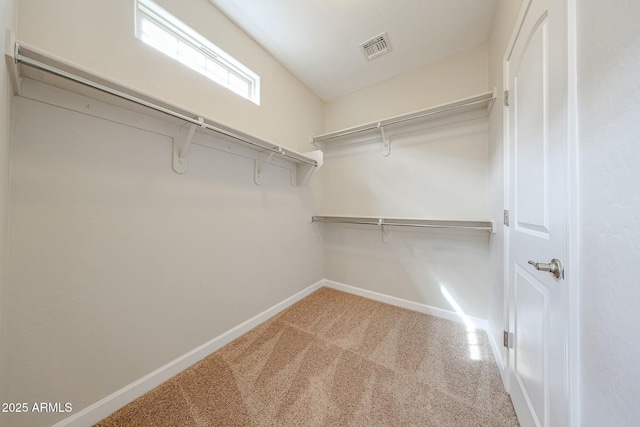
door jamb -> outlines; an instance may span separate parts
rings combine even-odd
[[[566,188],[568,204],[567,215],[567,235],[568,249],[567,253],[569,268],[567,285],[569,289],[568,338],[569,380],[570,427],[580,427],[580,322],[579,265],[579,227],[578,170],[579,166],[578,157],[579,140],[578,136],[578,113],[577,42],[577,0],[564,0],[566,31],[567,65],[567,142],[567,171]]]

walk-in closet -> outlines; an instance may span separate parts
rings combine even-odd
[[[0,425],[5,426],[370,426],[633,426],[639,375],[635,362],[640,340],[626,329],[637,322],[638,241],[637,160],[639,43],[636,4],[604,6],[594,0],[314,1],[148,0],[86,1],[0,0],[5,60],[2,66],[0,226]]]

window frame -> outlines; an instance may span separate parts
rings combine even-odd
[[[151,0],[135,0],[135,34],[137,38],[147,45],[178,61],[182,64],[226,88],[232,92],[260,106],[260,76],[207,39],[166,11]],[[181,43],[203,55],[205,59],[204,66],[204,71],[189,64],[184,60],[150,43],[144,39],[143,25],[145,20],[176,39],[179,45]],[[207,73],[207,61],[211,61],[224,69],[227,73],[226,83],[221,81],[223,79],[216,79]],[[231,75],[247,83],[247,92],[231,84]]]

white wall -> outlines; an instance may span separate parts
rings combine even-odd
[[[4,334],[6,317],[6,301],[5,297],[7,289],[8,278],[7,267],[7,250],[9,194],[9,168],[10,160],[9,156],[11,136],[11,115],[13,96],[8,71],[3,60],[0,66],[0,402],[6,402],[6,384],[4,376],[6,370]],[[16,29],[16,6],[14,0],[0,0],[0,46],[5,47],[5,28]]]
[[[172,137],[181,130],[177,127],[33,82],[26,82],[24,98],[18,98],[13,107],[16,123],[12,141],[9,216],[14,219],[9,230],[8,286],[5,318],[3,402],[71,402],[75,413],[323,278],[322,236],[308,223],[317,197],[311,188],[291,187],[288,169],[268,166],[262,186],[253,184],[253,160],[195,145],[190,149],[188,173],[179,176],[172,169]],[[308,136],[322,132],[324,103],[205,0],[192,0],[188,7],[176,0],[158,2],[262,76],[262,104],[258,107],[203,78],[142,44],[134,37],[132,0],[104,2],[22,0],[19,4],[19,39],[36,47],[260,137],[300,150],[309,150]],[[48,425],[70,414],[1,415],[0,425]],[[196,133],[197,144],[212,144],[211,137]],[[7,164],[6,145],[2,145],[2,162]],[[6,191],[1,190],[2,204],[7,205]],[[6,174],[1,183],[4,190],[9,185]],[[4,209],[0,219],[7,222]]]
[[[102,2],[78,0],[64,0],[52,2],[37,0],[21,0],[19,6],[19,27],[18,38],[22,41],[139,89],[156,95],[178,105],[182,105],[205,116],[284,146],[300,151],[309,151],[308,137],[321,131],[323,104],[310,90],[285,69],[255,42],[206,0],[156,0],[158,4],[203,35],[261,76],[262,94],[260,107],[236,95],[145,44],[134,36],[134,0],[114,0]]]
[[[488,215],[488,195],[487,122],[486,118],[453,125],[427,126],[387,129],[392,145],[391,155],[383,158],[381,142],[353,145],[325,150],[325,163],[322,178],[325,192],[317,212],[328,215],[370,216],[463,219],[486,219]],[[421,231],[393,230],[387,244],[383,243],[379,229],[374,227],[333,225],[327,224],[325,228],[325,278],[452,311],[453,309],[441,292],[441,286],[445,286],[467,315],[486,318],[487,302],[487,273],[489,233],[480,231]],[[329,102],[325,116],[325,130],[329,131],[408,112],[487,92],[487,45],[483,45],[406,74]],[[379,139],[379,134],[368,138]]]
[[[577,1],[578,23],[579,171],[581,338],[581,402],[582,422],[584,426],[624,426],[637,425],[640,414],[637,398],[640,387],[640,367],[638,360],[640,341],[636,326],[640,324],[640,224],[638,220],[640,209],[640,143],[640,79],[640,3],[631,1],[602,2],[594,0]]]
[[[505,313],[504,272],[504,229],[503,225],[504,195],[504,146],[503,139],[504,111],[501,98],[491,111],[489,129],[489,204],[490,216],[497,226],[495,236],[491,243],[489,262],[488,319],[489,323],[488,330],[496,343],[501,343],[503,331],[506,325],[504,317]],[[489,42],[489,87],[496,87],[500,99],[504,90],[503,62],[507,45],[510,39],[522,4],[522,0],[498,0]],[[504,361],[504,353],[498,362],[500,366]]]
[[[178,175],[171,168],[172,138],[177,128],[65,92],[26,82],[25,95],[43,100],[16,99],[16,126],[12,153],[9,288],[6,385],[12,402],[56,401],[73,403],[74,413],[123,387],[321,279],[323,263],[322,243],[310,220],[313,193],[307,188],[290,186],[289,170],[273,166],[266,169],[263,186],[253,184],[253,160],[197,145],[190,150],[188,174]],[[8,418],[10,425],[45,425],[70,414],[31,414]],[[212,138],[197,133],[195,141],[204,145]]]
[[[478,94],[487,90],[487,44],[484,43],[473,48],[417,69],[355,92],[351,94],[328,101],[325,107],[325,132],[328,132],[422,109]]]

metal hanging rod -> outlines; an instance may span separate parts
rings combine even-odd
[[[152,109],[198,126],[207,129],[234,139],[258,149],[282,155],[299,163],[305,163],[315,166],[319,165],[317,161],[306,157],[291,150],[269,143],[270,146],[264,145],[254,141],[249,138],[219,127],[206,121],[203,122],[199,117],[191,117],[179,112],[156,104],[105,85],[77,75],[26,56],[22,54],[20,44],[16,42],[14,54],[14,62],[27,65],[59,76],[84,85]]]
[[[313,216],[311,222],[332,223],[365,225],[426,228],[449,229],[467,229],[487,231],[493,232],[493,225],[491,221],[444,220],[424,219],[381,218],[365,217],[321,216]]]
[[[365,124],[317,136],[310,139],[312,143],[326,141],[362,132],[380,129],[386,126],[392,125],[436,115],[460,109],[483,104],[486,104],[489,110],[495,100],[495,96],[494,92],[488,92],[480,95],[431,108],[407,114]]]

